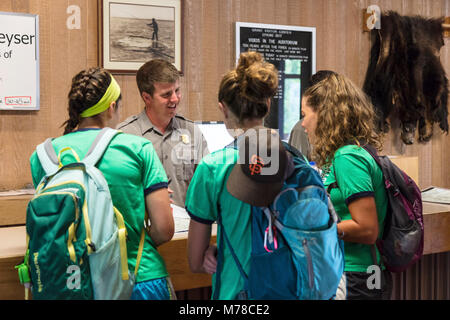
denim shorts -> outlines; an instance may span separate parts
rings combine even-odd
[[[170,278],[163,277],[147,281],[136,283],[131,296],[131,300],[175,300],[176,297]]]

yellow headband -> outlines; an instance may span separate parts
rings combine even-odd
[[[105,93],[101,99],[93,106],[85,110],[81,113],[81,117],[84,118],[90,117],[98,114],[108,109],[111,103],[111,102],[115,101],[119,98],[120,94],[120,88],[116,81],[111,74],[111,82]]]

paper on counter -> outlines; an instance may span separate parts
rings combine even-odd
[[[183,208],[174,204],[171,204],[171,206],[173,210],[173,215],[175,219],[177,217],[180,218],[190,219],[190,218],[185,208]]]
[[[186,210],[183,208],[179,206],[172,204],[171,205],[171,206],[173,210],[173,214],[175,226],[175,232],[183,232],[188,231],[189,228],[190,218]]]
[[[450,204],[450,189],[441,188],[435,187],[432,186],[422,191],[422,201],[429,202],[446,204]]]

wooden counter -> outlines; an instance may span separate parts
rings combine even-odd
[[[426,202],[423,202],[424,224],[425,229],[424,236],[424,254],[440,253],[450,251],[450,205],[439,204]]]
[[[26,220],[26,211],[28,203],[32,196],[33,195],[18,195],[16,196],[0,196],[0,226],[24,225]]]
[[[23,257],[25,250],[25,226],[20,226],[16,227],[0,228],[0,300],[5,299],[23,299],[24,291],[18,280],[17,272],[14,268],[14,266],[23,262]],[[187,232],[181,232],[175,234],[171,241],[160,246],[158,250],[165,262],[175,290],[178,291],[211,286],[211,276],[204,274],[195,274],[190,272],[187,257]],[[211,241],[215,242],[217,236],[213,235]],[[216,233],[216,225],[213,225],[213,234]]]
[[[19,284],[17,274],[14,266],[22,262],[25,249],[25,226],[12,226],[0,228],[0,299],[23,299],[23,287]],[[203,274],[194,274],[190,272],[187,260],[187,232],[175,233],[174,238],[169,242],[163,245],[158,249],[165,261],[176,291],[211,286],[211,276]],[[424,210],[425,240],[424,255],[432,254],[450,251],[450,205],[443,205],[424,202],[423,204]],[[5,214],[4,207],[22,210],[23,202],[27,201],[27,196],[23,196],[21,201],[11,201],[11,199],[4,202],[0,197],[0,216]],[[17,221],[21,222],[23,220],[17,219],[5,219],[1,221]],[[215,242],[215,235],[211,240]],[[212,234],[215,234],[215,227]],[[12,211],[5,211],[9,213]]]

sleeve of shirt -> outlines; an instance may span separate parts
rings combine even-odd
[[[154,191],[159,189],[168,187],[168,181],[167,176],[163,167],[151,143],[148,142],[144,143],[140,152],[140,155],[143,160],[143,178],[144,194],[147,195]]]
[[[374,189],[368,163],[365,159],[354,154],[344,154],[334,158],[334,171],[337,180],[338,186],[347,205],[353,201],[360,198],[370,196],[374,196]]]
[[[218,201],[216,192],[216,188],[214,176],[211,170],[205,162],[201,162],[198,166],[190,183],[187,191],[185,207],[188,213],[193,220],[205,224],[213,224],[217,217],[217,205]]]

